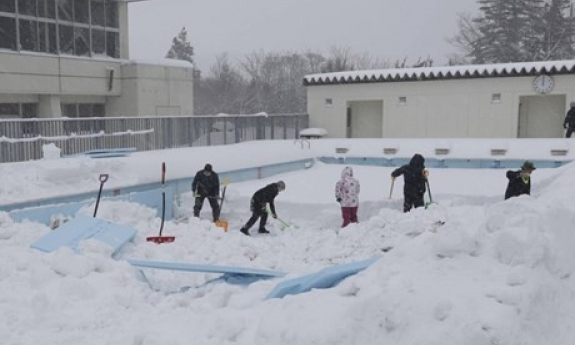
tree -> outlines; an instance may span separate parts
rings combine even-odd
[[[246,95],[247,83],[245,79],[241,74],[230,62],[226,54],[222,54],[216,57],[216,63],[210,67],[210,72],[206,78],[198,78],[197,82],[194,86],[194,114],[216,114],[220,113],[233,114],[241,114],[249,112],[249,102]]]
[[[473,63],[493,63],[568,59],[574,57],[573,44],[575,37],[575,25],[573,19],[568,10],[570,6],[569,0],[479,0],[481,16],[473,18],[466,14],[460,14],[459,23],[459,34],[451,39],[450,43],[458,48],[464,57],[468,58]],[[465,60],[460,57],[453,57],[452,62]]]
[[[544,6],[544,13],[542,17],[542,42],[540,54],[541,60],[562,59],[572,59],[575,55],[574,47],[573,47],[575,32],[574,18],[571,12],[571,5],[570,0],[553,0]]]
[[[168,58],[183,60],[193,63],[194,50],[187,38],[187,32],[184,26],[178,35],[178,36],[174,37],[172,41],[172,45],[166,56]]]

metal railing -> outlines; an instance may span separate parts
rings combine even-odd
[[[0,163],[24,161],[43,158],[42,146],[51,142],[61,149],[61,156],[72,155],[95,150],[107,150],[123,148],[134,148],[139,151],[198,146],[225,145],[254,140],[297,139],[300,131],[308,127],[309,118],[308,114],[280,114],[276,115],[245,115],[166,117],[76,118],[66,118],[46,119],[42,118],[24,119],[0,119]]]

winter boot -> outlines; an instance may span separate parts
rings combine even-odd
[[[242,228],[241,227],[240,232],[247,236],[250,236],[250,234],[248,230],[244,228]]]
[[[261,234],[268,234],[270,233],[267,229],[263,228],[261,228],[257,231]]]

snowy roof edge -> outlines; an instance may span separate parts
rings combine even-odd
[[[375,83],[381,82],[412,81],[438,79],[504,77],[534,75],[544,73],[566,74],[571,73],[575,73],[575,60],[560,60],[556,61],[528,62],[496,64],[476,65],[444,66],[437,67],[403,68],[350,71],[313,74],[304,76],[304,85],[308,86],[330,84]]]

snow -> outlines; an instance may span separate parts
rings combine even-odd
[[[354,166],[354,175],[361,183],[359,223],[341,229],[340,211],[333,190],[344,166],[317,163],[310,169],[228,185],[222,218],[230,221],[230,232],[224,232],[210,223],[210,209],[206,202],[200,219],[165,223],[164,234],[177,237],[175,243],[158,245],[144,241],[147,236],[156,236],[161,222],[154,210],[134,203],[102,200],[97,217],[138,229],[137,237],[113,260],[106,249],[90,240],[82,244],[83,255],[64,248],[48,255],[29,248],[31,243],[51,231],[47,225],[29,222],[14,223],[5,212],[0,212],[0,330],[3,344],[126,344],[143,345],[178,344],[423,344],[509,345],[572,344],[575,334],[572,321],[575,316],[575,250],[575,202],[575,163],[554,169],[538,168],[533,174],[532,195],[502,201],[506,183],[505,170],[429,169],[434,205],[402,214],[402,178],[396,181],[392,198],[388,200],[392,167]],[[348,146],[350,154],[381,155],[385,142],[369,140],[313,140],[308,150],[289,141],[246,142],[238,145],[139,152],[127,157],[103,159],[48,157],[40,161],[0,164],[2,204],[86,191],[97,191],[99,173],[110,173],[109,188],[159,180],[161,162],[167,162],[167,178],[191,177],[209,161],[217,172],[333,154],[335,147]],[[211,274],[144,270],[152,287],[137,279],[136,271],[124,259],[138,259],[235,266],[284,271],[288,276],[242,286],[219,283],[201,285],[216,276]],[[370,267],[333,288],[268,300],[263,299],[279,282],[335,265],[363,260],[373,257],[381,258]],[[271,218],[268,223],[269,235],[243,236],[238,230],[249,217],[249,199],[256,189],[280,179],[286,182],[286,190],[275,199],[279,217],[300,227],[281,230],[281,224]],[[441,140],[441,145],[475,158],[489,156],[490,141],[474,140]],[[545,158],[541,141],[508,142],[509,154],[526,159]],[[396,140],[399,155],[411,156],[415,151],[432,158],[435,146],[421,140]],[[193,196],[182,195],[182,209],[192,210]],[[91,216],[93,205],[79,212]],[[180,292],[186,285],[194,288]]]
[[[310,85],[329,83],[339,83],[342,81],[350,82],[381,81],[408,79],[445,78],[454,77],[466,77],[523,75],[527,74],[531,75],[565,70],[572,71],[575,67],[575,61],[571,60],[560,60],[556,61],[545,61],[512,63],[473,65],[447,66],[411,68],[394,68],[374,70],[362,70],[312,74],[304,76],[304,82]]]

